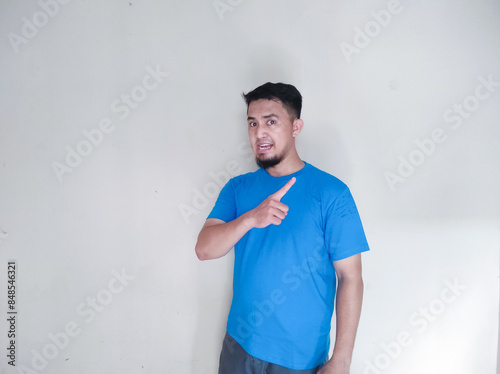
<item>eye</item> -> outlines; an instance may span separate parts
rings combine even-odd
[[[257,125],[256,122],[249,122],[249,126],[251,127],[255,127]]]
[[[272,120],[270,120],[266,123],[269,125],[273,125],[277,122],[276,121],[271,119]]]

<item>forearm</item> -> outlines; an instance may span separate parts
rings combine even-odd
[[[332,359],[350,367],[355,339],[361,311],[363,292],[363,281],[360,276],[351,278],[347,277],[339,279],[336,301],[336,339]]]
[[[208,260],[222,257],[228,253],[233,247],[252,227],[248,215],[244,214],[234,220],[226,223],[217,224],[203,228],[199,234],[195,250],[197,255],[200,260]]]

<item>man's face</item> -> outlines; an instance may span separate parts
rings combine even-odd
[[[280,163],[289,153],[295,147],[294,140],[293,124],[288,113],[280,100],[275,100],[259,99],[261,100],[252,101],[248,107],[248,128],[249,138],[258,166],[266,169]]]

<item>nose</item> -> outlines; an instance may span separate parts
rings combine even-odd
[[[257,139],[259,139],[267,137],[267,130],[265,126],[259,124],[257,127],[256,132]]]

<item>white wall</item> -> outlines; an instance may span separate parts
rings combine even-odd
[[[496,367],[499,285],[499,190],[500,26],[500,3],[492,0],[392,1],[240,1],[65,1],[1,2],[0,51],[0,259],[0,339],[7,347],[7,261],[17,261],[16,365],[13,369],[2,354],[2,373],[215,373],[231,295],[232,257],[200,263],[194,253],[195,240],[220,188],[211,175],[247,171],[256,169],[246,144],[245,106],[240,95],[267,81],[294,83],[304,96],[304,129],[298,141],[301,158],[347,182],[357,202],[372,251],[364,255],[365,299],[351,373],[459,374],[493,373]],[[88,142],[84,132],[92,131],[95,146]],[[482,80],[493,81],[487,89]]]

